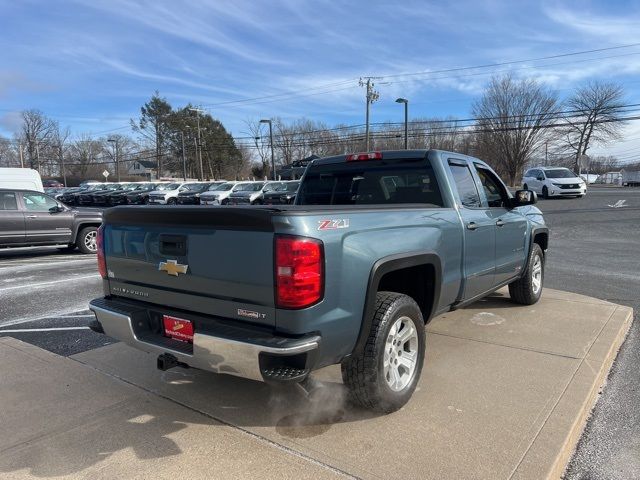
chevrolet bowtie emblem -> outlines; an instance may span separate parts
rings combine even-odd
[[[188,265],[177,264],[177,260],[168,260],[165,262],[160,262],[158,267],[159,271],[164,271],[173,276],[178,276],[179,273],[183,274],[187,273]]]

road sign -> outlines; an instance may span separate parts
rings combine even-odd
[[[102,172],[102,174],[105,178],[105,180],[107,179],[110,173],[106,170]]]

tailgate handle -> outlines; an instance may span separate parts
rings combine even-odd
[[[182,235],[160,234],[159,237],[159,250],[161,254],[169,256],[187,256],[187,240],[186,236]]]

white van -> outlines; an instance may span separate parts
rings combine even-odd
[[[42,181],[39,173],[35,170],[27,168],[0,168],[0,189],[27,190],[42,192],[44,193]]]

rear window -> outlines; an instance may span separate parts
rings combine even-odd
[[[391,204],[426,204],[436,207],[443,206],[441,194],[431,164],[426,159],[388,160],[383,159],[330,164],[313,165],[307,172],[298,194],[297,205],[360,205]]]

